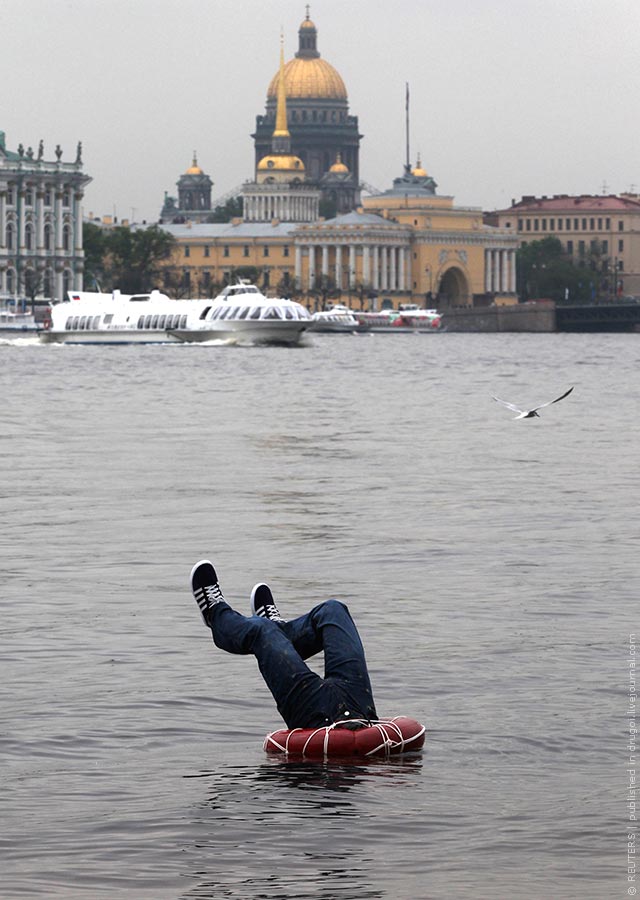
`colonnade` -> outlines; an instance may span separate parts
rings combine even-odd
[[[308,260],[306,289],[314,289],[317,276],[321,275],[332,279],[339,290],[355,287],[357,282],[379,291],[405,291],[410,289],[410,274],[409,269],[410,255],[408,246],[372,243],[357,244],[353,243],[302,243],[295,246],[295,276],[298,283],[302,285],[302,260],[305,252]]]
[[[249,222],[269,222],[275,219],[286,222],[296,222],[305,223],[317,221],[319,213],[319,192],[315,190],[286,192],[281,190],[272,192],[260,192],[248,190],[243,193],[243,220]]]
[[[516,294],[516,251],[512,249],[485,249],[485,289],[486,293],[511,294]]]
[[[82,259],[83,237],[82,192],[65,186],[30,185],[13,185],[12,203],[9,203],[9,186],[0,186],[0,296],[16,296],[25,293],[25,284],[18,282],[18,272],[32,269],[39,275],[46,272],[49,292],[53,299],[63,299],[67,290],[82,288]],[[45,194],[51,192],[53,203],[45,207]],[[7,239],[8,226],[14,230],[10,247]],[[32,201],[27,205],[27,193],[32,191]],[[43,294],[44,282],[38,285],[38,293]]]

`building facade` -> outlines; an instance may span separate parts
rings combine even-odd
[[[487,220],[516,235],[520,245],[550,237],[557,238],[574,264],[600,272],[603,280],[608,286],[609,297],[640,296],[640,196],[636,194],[615,195],[560,195],[536,197],[525,196],[509,208],[491,213]]]
[[[7,149],[4,132],[0,132],[0,297],[6,300],[24,296],[62,301],[68,290],[81,290],[84,267],[82,202],[85,188],[91,179],[83,173],[80,143],[73,162],[62,162],[62,149],[56,146],[55,161],[45,161],[42,140],[36,154],[30,146],[27,150],[21,144],[16,152]]]
[[[185,282],[205,295],[213,286],[225,283],[237,275],[251,275],[266,290],[293,293],[314,309],[333,298],[363,309],[377,309],[409,302],[428,307],[473,306],[516,303],[516,259],[517,237],[510,230],[484,225],[482,209],[454,207],[453,198],[437,196],[429,176],[406,173],[386,193],[366,199],[357,210],[340,216],[304,223],[279,221],[254,222],[238,219],[226,224],[163,225],[179,242],[171,266],[183,275]]]

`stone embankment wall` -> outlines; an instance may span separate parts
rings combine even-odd
[[[510,306],[471,307],[456,307],[443,310],[442,322],[445,329],[450,332],[538,332],[543,333],[556,331],[555,305],[551,303],[527,303]]]

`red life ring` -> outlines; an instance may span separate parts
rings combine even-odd
[[[425,740],[425,727],[411,717],[398,716],[390,719],[379,719],[356,730],[344,726],[345,722],[338,722],[328,726],[315,729],[284,729],[268,734],[264,740],[263,749],[269,754],[281,753],[286,755],[317,758],[340,757],[383,757],[421,749]],[[348,724],[354,724],[352,719]]]

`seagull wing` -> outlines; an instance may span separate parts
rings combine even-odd
[[[573,387],[557,398],[553,400],[535,407],[533,411],[540,409],[558,402],[566,397],[573,391]]]
[[[500,399],[494,396],[493,399],[502,405],[515,412],[519,413],[523,413],[528,412],[509,402]]]

